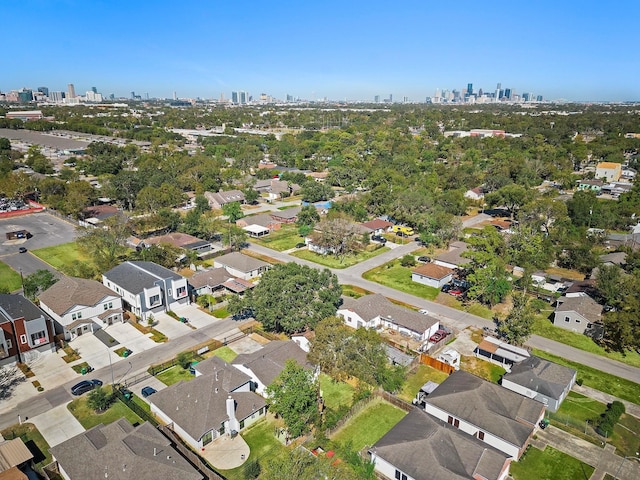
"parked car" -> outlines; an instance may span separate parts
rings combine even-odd
[[[386,238],[380,235],[373,235],[370,237],[372,241],[373,241],[384,244],[387,242]]]
[[[453,287],[453,285],[449,284],[445,284],[441,289],[442,292],[446,293],[450,291]]]
[[[428,310],[424,309],[421,309],[417,312],[424,315],[428,315],[429,314]]]
[[[404,237],[402,238],[407,238],[409,236],[408,234],[401,231],[398,231],[394,234],[397,236]]]
[[[295,244],[295,248],[302,248],[306,246],[307,245],[303,242],[302,242]]]
[[[457,296],[461,296],[464,292],[461,288],[453,286],[448,292],[450,295]]]
[[[150,386],[146,386],[142,388],[141,393],[144,398],[146,398],[151,395],[152,395],[157,392],[157,390]]]
[[[462,290],[467,290],[471,287],[470,283],[466,280],[458,279],[459,278],[454,278],[451,283],[456,287],[458,287]]]
[[[25,247],[19,247],[19,250],[18,248],[19,253],[25,253],[27,252],[27,248]]]
[[[439,342],[447,336],[447,332],[443,330],[437,330],[429,339],[430,342],[435,343]]]
[[[425,263],[429,263],[431,261],[430,257],[426,256],[420,256],[416,259],[420,262]]]
[[[94,379],[92,380],[84,380],[75,385],[71,389],[71,393],[76,396],[81,395],[98,387],[103,385],[102,381],[98,379]]]

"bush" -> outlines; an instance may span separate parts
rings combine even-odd
[[[408,267],[415,266],[416,264],[416,260],[414,256],[410,254],[406,254],[408,255],[403,256],[400,262],[403,267]]]
[[[354,405],[360,401],[371,396],[372,392],[368,387],[361,383],[360,382],[353,393],[352,401],[352,405]]]
[[[87,405],[94,410],[101,412],[107,410],[113,401],[113,395],[109,394],[100,386],[99,386],[89,394],[87,401]]]
[[[188,369],[191,364],[192,358],[192,353],[190,352],[180,352],[176,357],[177,362],[184,370]]]
[[[582,378],[578,378],[576,381],[576,383],[578,386],[582,386],[583,384],[583,380]]]
[[[260,475],[261,471],[261,467],[258,460],[254,459],[255,460],[249,460],[245,465],[243,470],[244,478],[247,480],[252,480],[256,478]]]
[[[608,438],[612,433],[614,428],[621,416],[621,415],[625,413],[625,408],[623,403],[616,400],[608,405],[607,411],[603,415],[598,425],[597,429],[598,433]]]
[[[330,429],[334,428],[339,421],[347,415],[349,411],[349,407],[346,405],[340,405],[337,409],[327,408],[324,411],[324,417],[323,428]]]

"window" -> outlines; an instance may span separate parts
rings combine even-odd
[[[453,418],[452,416],[448,416],[447,423],[452,424],[453,424]]]
[[[480,440],[484,440],[485,435],[483,431],[478,431],[477,434],[477,438]]]
[[[154,306],[159,304],[160,302],[160,295],[154,295],[149,298],[149,300],[150,306]]]
[[[12,348],[12,344],[11,339],[6,339],[5,342],[6,340],[6,345],[8,350]]]
[[[244,428],[245,424],[245,420],[241,420],[239,424],[239,428],[242,429]]]
[[[400,480],[407,480],[407,475],[398,470],[396,470],[395,473],[395,479]]]
[[[24,335],[20,335],[20,343],[22,344],[26,344],[27,342],[27,336],[23,334]]]
[[[177,290],[176,294],[176,298],[180,298],[186,295],[186,287],[179,287]]]
[[[106,311],[112,308],[112,302],[108,302],[110,303],[105,303],[104,306],[104,310]]]
[[[82,317],[82,312],[78,312],[77,315],[77,319],[81,319]]]
[[[568,317],[565,317],[565,322],[570,322],[570,317],[566,316]]]
[[[32,336],[31,337],[31,343],[34,345],[38,345],[44,343],[46,343],[47,340],[45,331],[41,331],[30,335]]]

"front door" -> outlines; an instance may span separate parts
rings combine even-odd
[[[107,323],[108,325],[112,325],[113,322],[112,317],[108,317],[107,319]]]
[[[82,335],[82,328],[80,327],[76,329],[76,335],[78,336]]]
[[[202,438],[202,442],[203,446],[204,446],[212,442],[213,437],[212,436],[212,431],[208,431]]]

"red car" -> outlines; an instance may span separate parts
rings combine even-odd
[[[456,287],[448,291],[449,294],[455,296],[459,296],[463,294],[463,291],[459,288]]]
[[[443,330],[438,330],[437,332],[432,335],[429,339],[430,342],[435,343],[436,343],[443,339],[447,336],[447,332]]]

